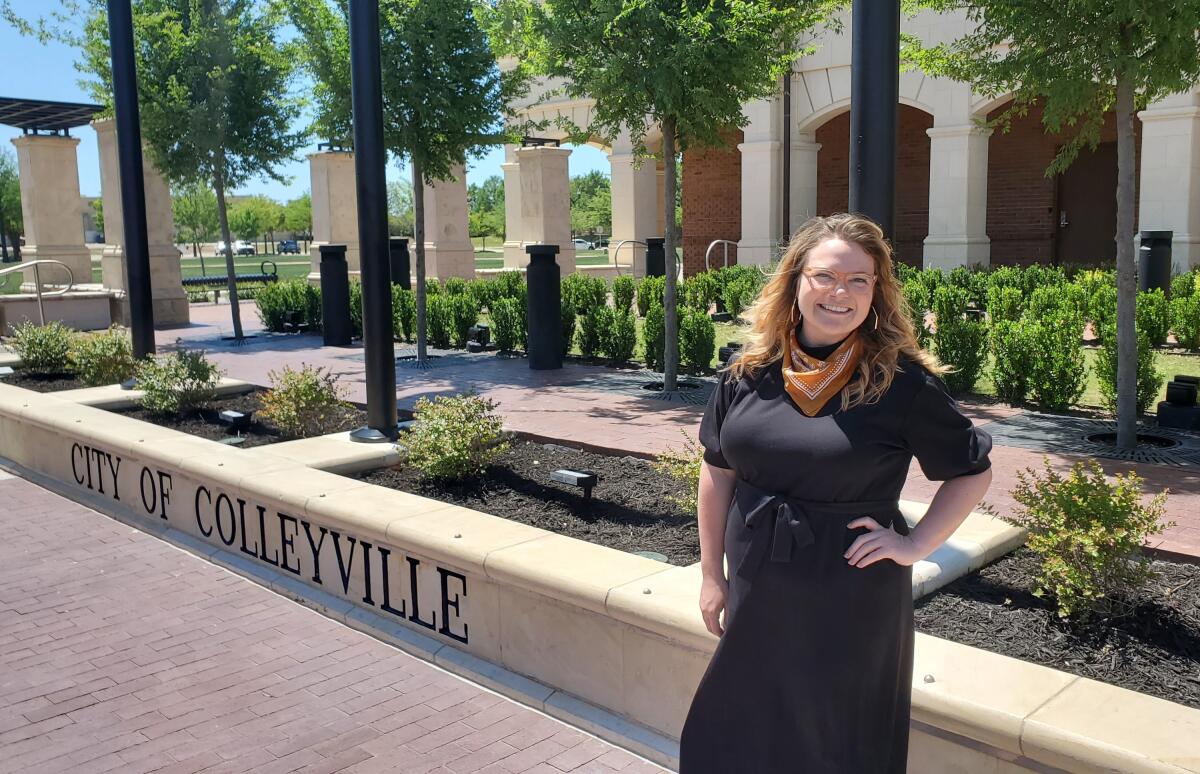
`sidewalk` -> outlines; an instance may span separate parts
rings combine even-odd
[[[0,772],[157,772],[356,773],[361,772],[538,774],[637,774],[664,770],[557,721],[462,680],[292,602],[223,569],[17,477],[0,473],[0,687]]]
[[[683,445],[685,435],[694,439],[704,406],[659,403],[634,394],[603,388],[601,376],[615,377],[617,371],[569,363],[560,371],[531,371],[526,361],[487,357],[444,364],[427,371],[397,368],[397,395],[400,408],[410,408],[421,394],[449,394],[471,390],[497,401],[507,428],[539,437],[645,456]],[[323,347],[317,336],[267,335],[237,348],[219,339],[231,329],[229,305],[193,304],[191,327],[157,332],[159,347],[171,346],[179,337],[188,346],[204,348],[233,377],[266,386],[269,372],[286,364],[297,368],[301,362],[330,368],[348,388],[348,400],[365,403],[365,381],[361,347]],[[1166,518],[1177,523],[1153,544],[1168,557],[1200,561],[1200,470],[1196,467],[1130,463],[1101,459],[1102,468],[1110,475],[1136,470],[1151,493],[1170,488]],[[985,500],[1006,514],[1016,505],[1008,493],[1017,484],[1016,473],[1026,468],[1042,469],[1042,451],[997,444],[992,451],[993,482]],[[926,480],[914,460],[901,497],[914,501],[931,502],[939,484]],[[1019,414],[1022,410],[1006,406],[963,403],[963,409],[980,427]],[[243,302],[241,309],[245,332],[263,332],[253,302]],[[1090,459],[1083,455],[1045,452],[1057,469]]]

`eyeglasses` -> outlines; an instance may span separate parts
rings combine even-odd
[[[808,277],[813,286],[821,290],[834,289],[840,280],[849,291],[855,293],[865,293],[871,290],[876,280],[876,275],[868,273],[844,273],[822,267],[805,267],[802,271],[804,275]]]

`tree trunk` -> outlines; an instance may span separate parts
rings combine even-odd
[[[676,390],[679,361],[678,340],[678,320],[676,302],[677,282],[674,204],[676,194],[675,159],[676,121],[672,116],[662,120],[664,172],[664,216],[665,232],[664,236],[665,268],[664,316],[665,320],[664,376],[663,392],[668,393]]]
[[[240,310],[236,284],[236,269],[233,254],[233,249],[226,208],[224,181],[224,155],[219,153],[214,178],[214,183],[221,236],[225,246],[225,259],[227,275],[227,290],[230,303],[235,340],[242,340],[244,336],[240,316]]]
[[[423,365],[427,359],[426,292],[426,272],[423,217],[424,209],[424,197],[421,164],[414,158],[412,162],[414,223],[415,287],[417,342],[417,365]]]
[[[1116,116],[1118,173],[1116,194],[1117,206],[1116,252],[1118,297],[1117,302],[1117,445],[1123,449],[1136,448],[1137,338],[1135,324],[1136,287],[1136,270],[1134,254],[1135,162],[1136,151],[1133,134],[1134,88],[1129,76],[1122,75],[1117,80],[1115,112]]]

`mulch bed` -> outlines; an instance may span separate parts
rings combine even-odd
[[[260,391],[216,399],[206,407],[180,417],[159,415],[141,408],[122,409],[115,412],[154,424],[212,440],[219,441],[240,435],[246,439],[239,446],[245,448],[265,445],[293,439],[282,436],[277,428],[267,422],[259,421],[255,415],[248,428],[239,432],[230,432],[228,426],[218,420],[219,413],[224,410],[257,411],[261,408]],[[337,426],[327,432],[351,430],[366,424],[366,411],[352,407],[345,410],[343,419]]]
[[[72,374],[37,374],[22,368],[14,368],[14,373],[6,377],[0,378],[0,384],[6,384],[31,390],[37,392],[46,393],[85,388],[89,386]]]
[[[683,487],[675,480],[654,470],[647,461],[630,457],[615,457],[519,440],[480,480],[456,484],[436,484],[423,480],[416,469],[400,467],[370,471],[359,476],[367,482],[478,510],[497,516],[627,552],[652,551],[666,555],[671,564],[686,565],[699,561],[699,539],[695,517],[667,500],[667,496],[680,496]],[[599,479],[589,502],[584,501],[582,489],[549,480],[549,472],[561,468],[596,473]]]
[[[916,629],[928,634],[1129,689],[1200,709],[1200,565],[1153,561],[1156,575],[1146,588],[1121,601],[1128,612],[1118,617],[1099,617],[1084,623],[1060,621],[1053,604],[1033,595],[1033,579],[1038,569],[1036,554],[1024,548],[916,602]]]

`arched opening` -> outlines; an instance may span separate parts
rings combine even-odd
[[[933,115],[902,103],[899,107],[899,126],[897,146],[896,220],[893,247],[898,260],[919,267],[922,263],[923,243],[928,230],[930,140],[925,132],[933,126]],[[822,215],[845,211],[848,207],[849,163],[849,112],[844,112],[830,119],[816,130],[816,140],[821,146],[818,156],[818,179],[817,212]]]

